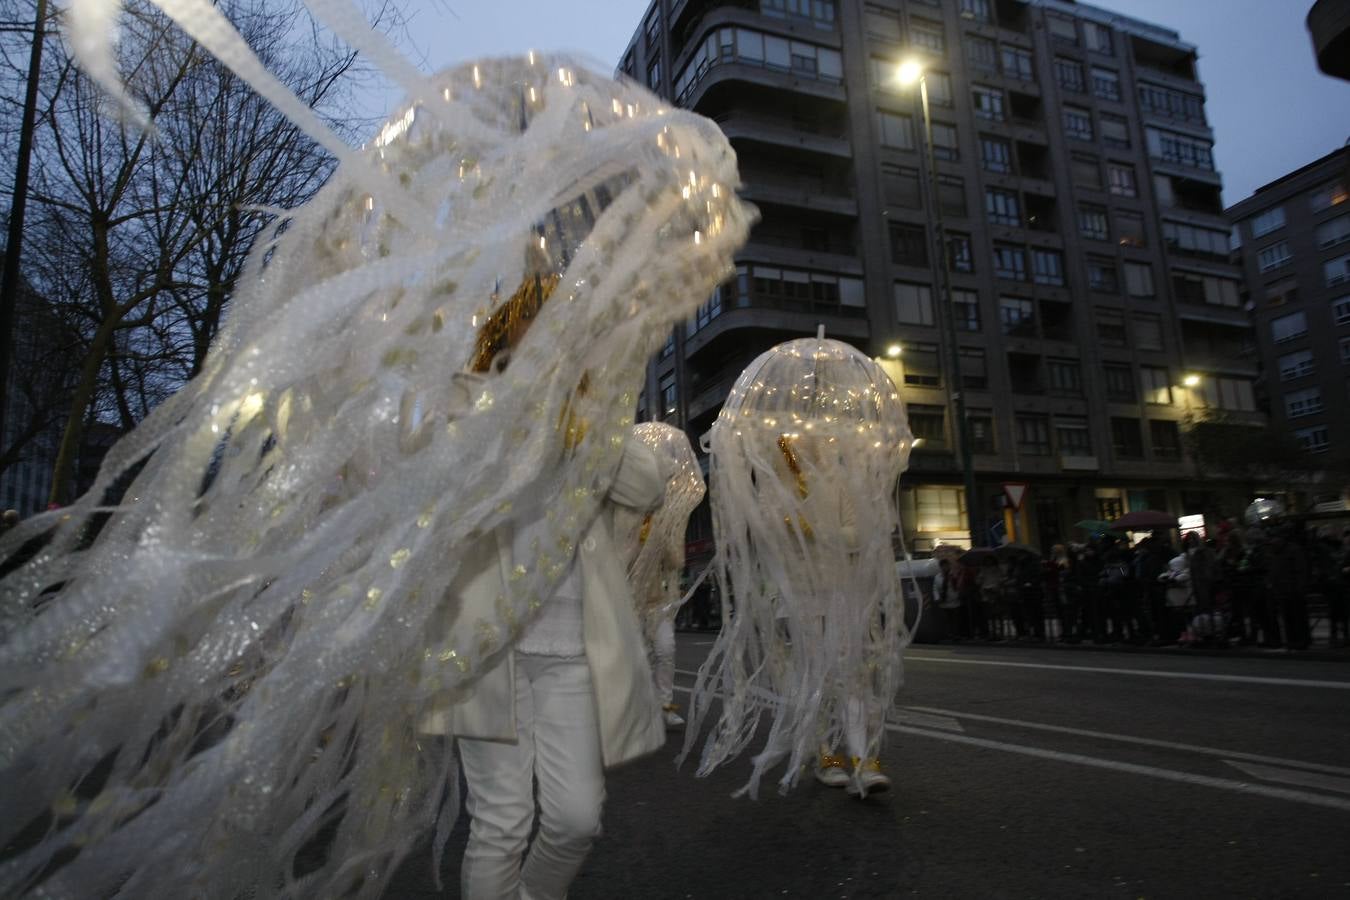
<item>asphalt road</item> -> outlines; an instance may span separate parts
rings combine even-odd
[[[731,799],[749,769],[736,764],[704,780],[673,768],[681,737],[676,734],[663,752],[610,774],[604,832],[570,898],[842,898],[931,896],[986,898],[1350,897],[1350,666],[1338,662],[1075,652],[1024,648],[912,647],[882,762],[897,790],[862,802],[806,779],[789,796]],[[457,866],[466,832],[462,819],[446,853],[444,893],[432,885],[429,853],[409,858],[388,891],[388,898],[458,897]],[[678,684],[686,689],[711,642],[711,635],[680,635]]]

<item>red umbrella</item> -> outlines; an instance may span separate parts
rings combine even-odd
[[[1143,530],[1155,528],[1174,528],[1178,526],[1178,516],[1165,512],[1150,510],[1142,510],[1128,513],[1111,522],[1112,529],[1125,530]]]

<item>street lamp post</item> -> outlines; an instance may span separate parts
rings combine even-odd
[[[909,60],[898,67],[897,80],[903,85],[918,84],[922,113],[929,184],[927,210],[934,231],[936,251],[940,262],[939,274],[940,280],[938,309],[937,314],[946,339],[949,361],[949,393],[954,402],[960,458],[964,479],[968,528],[973,546],[983,546],[985,542],[978,507],[969,428],[961,372],[958,343],[951,294],[950,262],[939,198],[939,187],[925,71],[920,62]]]

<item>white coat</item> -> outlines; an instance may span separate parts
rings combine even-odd
[[[630,436],[604,505],[577,549],[582,589],[584,648],[594,687],[600,731],[603,765],[611,767],[659,749],[666,739],[643,640],[620,554],[614,544],[613,519],[615,504],[642,510],[650,509],[663,497],[665,484],[655,453]],[[465,738],[511,742],[516,740],[514,654],[506,652],[501,662],[473,684],[467,699],[435,706],[422,722],[419,730]],[[459,622],[492,617],[497,599],[504,593],[512,567],[513,529],[508,523],[477,543],[450,589],[459,599]]]

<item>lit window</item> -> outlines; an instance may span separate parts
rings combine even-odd
[[[1140,366],[1141,387],[1145,402],[1152,404],[1167,405],[1172,403],[1171,390],[1171,382],[1168,370],[1162,367],[1146,366]]]

